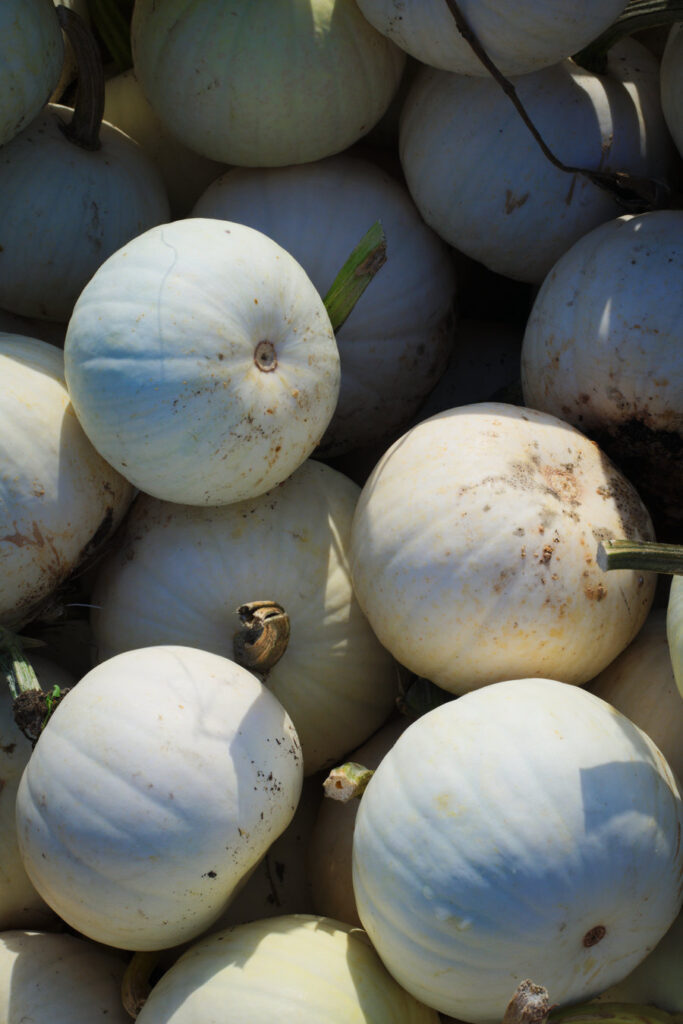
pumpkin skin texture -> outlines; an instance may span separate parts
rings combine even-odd
[[[478,1024],[500,1021],[512,993],[521,981],[534,975],[560,1005],[584,1001],[625,976],[653,947],[670,926],[681,906],[680,874],[683,855],[679,841],[683,807],[677,783],[664,757],[644,733],[604,702],[581,689],[543,678],[496,683],[430,711],[407,729],[383,759],[363,795],[354,831],[353,870],[355,896],[361,921],[388,970],[415,997],[445,1013]]]
[[[325,294],[350,253],[374,222],[380,220],[387,239],[387,260],[336,334],[341,364],[341,383],[339,401],[316,454],[327,457],[351,450],[406,426],[414,411],[442,374],[451,342],[452,310],[456,286],[455,270],[446,246],[423,222],[404,186],[367,160],[339,155],[310,165],[271,169],[232,169],[212,184],[199,199],[193,211],[195,216],[221,218],[247,224],[274,239],[302,265],[321,295]]]
[[[69,934],[46,934],[38,932],[10,930],[0,933],[0,1020],[5,1024],[24,1022],[35,1024],[92,1024],[96,1020],[105,1020],[110,1024],[129,1024],[130,1018],[122,1006],[120,993],[126,962],[118,953]]]
[[[589,434],[624,471],[652,510],[662,507],[671,519],[681,519],[683,460],[683,308],[679,288],[683,273],[683,210],[671,209],[633,216],[622,216],[597,227],[574,244],[555,265],[540,287],[526,326],[522,350],[522,385],[525,404],[563,418]]]
[[[65,362],[68,387],[82,427],[101,454],[138,488],[160,499],[196,505],[221,505],[262,494],[291,474],[312,452],[333,414],[339,390],[339,356],[330,321],[321,298],[299,264],[270,238],[246,226],[213,219],[191,218],[156,227],[133,240],[103,264],[82,292],[70,321],[65,342]]]
[[[118,525],[133,498],[133,488],[92,448],[77,419],[64,382],[62,351],[46,342],[18,335],[0,334],[0,624],[16,629],[33,618],[43,603],[79,564],[87,560]]]
[[[398,688],[397,668],[390,655],[379,643],[354,597],[348,561],[351,523],[360,489],[342,474],[310,459],[279,487],[258,498],[214,509],[174,505],[139,496],[113,550],[101,564],[93,591],[93,631],[100,660],[133,647],[178,642],[233,658],[233,638],[239,627],[238,607],[253,600],[276,600],[289,616],[291,630],[286,652],[266,676],[267,685],[292,716],[302,747],[306,775],[330,764],[363,741],[389,717]]]
[[[16,314],[64,322],[69,320],[77,297],[104,260],[138,234],[169,219],[169,202],[159,171],[136,142],[109,124],[101,124],[100,148],[92,152],[69,141],[61,128],[72,119],[72,109],[58,104],[49,104],[24,131],[0,149],[0,305]]]
[[[27,873],[42,896],[70,925],[96,941],[124,949],[153,950],[176,945],[201,933],[219,916],[240,884],[293,817],[302,787],[302,759],[294,727],[279,703],[252,674],[228,660],[200,650],[180,647],[156,647],[127,652],[97,666],[62,700],[44,730],[23,775],[17,796],[17,837]]]
[[[364,486],[354,515],[350,557],[355,593],[379,639],[403,666],[456,694],[504,679],[543,676],[579,684],[592,678],[631,642],[644,622],[654,597],[655,575],[621,570],[616,578],[601,571],[596,562],[598,540],[615,538],[654,539],[649,515],[635,491],[597,447],[574,428],[545,413],[501,403],[483,403],[451,409],[419,423],[396,442],[380,460]]]
[[[667,609],[667,636],[674,675],[679,692],[683,698],[683,576],[673,575]]]
[[[464,0],[459,5],[465,19],[494,63],[503,74],[517,76],[554,64],[577,52],[594,39],[617,18],[625,6],[624,0],[603,0],[599,3],[577,3],[570,0],[553,0],[549,3],[528,2],[506,3],[499,0]],[[424,64],[466,75],[482,76],[489,73],[460,33],[446,3],[433,0],[358,0],[358,5],[365,16],[378,30]]]
[[[683,156],[683,22],[672,26],[669,33],[662,57],[660,69],[661,95],[662,109],[670,132],[679,153]]]
[[[598,1002],[630,1002],[642,1005],[651,1004],[670,1013],[683,1013],[683,974],[681,970],[681,961],[683,957],[683,913],[679,913],[674,923],[652,952],[622,981],[611,987],[599,996]]]
[[[540,284],[560,256],[587,231],[623,212],[611,195],[582,176],[558,170],[544,155],[512,104],[493,78],[476,78],[425,68],[416,77],[403,108],[400,131],[400,155],[408,187],[423,217],[448,243],[495,272],[517,280]],[[623,40],[608,52],[608,74],[599,77],[569,60],[515,79],[516,92],[548,146],[564,164],[597,170],[627,170],[636,175],[667,180],[672,149],[659,101],[659,63],[647,49],[633,40]]]
[[[60,76],[64,54],[62,33],[52,0],[3,0],[0,10],[0,55],[0,145],[7,143],[38,114],[57,85]]]
[[[406,55],[365,21],[354,0],[267,0],[256,5],[248,0],[200,0],[169,0],[161,5],[152,0],[136,0],[131,29],[135,73],[148,100],[170,132],[191,149],[220,162],[245,166],[277,166],[314,161],[348,148],[380,120],[398,86]]]
[[[159,980],[137,1018],[140,1024],[209,1024],[220,1019],[221,1024],[271,1024],[273,1020],[296,1021],[300,1024],[401,1024],[439,1024],[436,1012],[420,1004],[398,986],[385,969],[362,931],[331,919],[309,915],[289,915],[252,922],[217,933],[197,943]]]

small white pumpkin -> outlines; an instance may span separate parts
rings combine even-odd
[[[422,421],[401,437],[382,457],[363,488],[354,516],[350,554],[353,583],[359,601],[379,639],[403,666],[452,692],[461,693],[498,680],[540,675],[574,683],[588,682],[625,648],[642,626],[653,600],[656,576],[624,570],[608,575],[596,563],[598,541],[618,537],[653,540],[651,520],[637,493],[594,443],[571,426],[547,414],[498,402],[457,407]]]
[[[79,424],[64,383],[62,351],[46,342],[18,335],[0,334],[0,624],[16,628],[31,619],[51,592],[112,533],[121,520],[133,497],[132,487],[95,451]]]
[[[108,1024],[131,1024],[121,1002],[120,990],[126,964],[120,954],[70,934],[51,934],[13,930],[0,933],[0,1020],[5,1024],[24,1022],[35,1024],[91,1024],[95,1021],[106,1020]]]
[[[48,100],[59,80],[64,56],[64,44],[58,18],[52,0],[3,0],[0,10],[0,146],[8,142],[37,115]]]
[[[308,915],[290,915],[260,920],[219,932],[197,943],[158,981],[137,1019],[140,1024],[208,1024],[219,1019],[222,1024],[271,1024],[276,1019],[304,1024],[439,1024],[436,1012],[420,1004],[393,980],[361,930],[324,917]]]
[[[152,228],[119,250],[100,267],[81,294],[68,327],[64,352],[68,388],[82,427],[98,451],[139,489],[164,500],[199,505],[221,505],[262,494],[288,477],[312,453],[333,414],[339,392],[339,357],[333,330],[322,299],[300,265],[285,250],[263,234],[246,226],[213,219],[191,218]]]
[[[201,933],[222,913],[239,885],[294,816],[302,785],[302,760],[296,731],[282,706],[253,675],[227,659],[194,648],[158,647],[126,652],[94,668],[61,701],[41,735],[23,775],[17,796],[17,838],[27,873],[46,902],[74,928],[96,941],[124,949],[153,950],[176,945]]]
[[[513,105],[493,77],[471,77],[425,68],[416,76],[403,108],[400,133],[400,153],[408,187],[425,221],[452,246],[498,273],[520,281],[540,283],[559,257],[588,230],[624,212],[610,195],[582,175],[559,170],[545,156]],[[672,148],[659,100],[659,64],[650,52],[634,40],[627,38],[609,50],[607,75],[593,74],[569,60],[515,79],[517,94],[551,151],[567,165],[601,171],[616,170],[668,180]]]
[[[354,834],[353,861],[354,891],[361,921],[378,953],[395,979],[417,998],[443,1012],[476,1024],[499,1022],[518,983],[530,977],[547,988],[555,1004],[582,1002],[624,977],[647,955],[673,922],[681,906],[683,802],[672,770],[651,740],[622,714],[585,690],[548,679],[502,681],[442,705],[411,724],[384,757],[361,798]]]
[[[239,607],[253,601],[274,600],[289,617],[290,633],[286,651],[267,674],[267,685],[291,715],[301,743],[307,775],[333,762],[369,736],[390,714],[397,691],[397,670],[393,659],[378,641],[353,594],[348,558],[352,517],[360,491],[357,485],[327,466],[309,459],[279,487],[259,497],[217,508],[202,508],[161,502],[139,495],[113,549],[100,565],[93,593],[93,630],[100,660],[136,647],[177,642],[234,658],[234,638],[240,627]]]
[[[356,448],[405,427],[421,401],[429,392],[443,371],[452,340],[452,311],[456,288],[456,272],[446,246],[423,222],[404,186],[370,161],[344,155],[306,165],[283,168],[230,170],[209,187],[194,206],[194,216],[221,218],[247,224],[274,239],[302,265],[321,295],[325,295],[352,250],[374,222],[380,220],[387,240],[387,259],[336,334],[341,364],[341,387],[336,411],[320,443],[319,454],[324,457]]]
[[[671,26],[662,57],[660,73],[662,107],[666,121],[679,153],[683,156],[683,22]]]
[[[313,161],[344,150],[369,131],[385,112],[398,86],[406,55],[370,25],[353,0],[269,0],[256,4],[248,0],[194,2],[190,0],[136,0],[131,28],[135,73],[148,100],[170,132],[192,150],[224,163],[246,166],[276,166]]]

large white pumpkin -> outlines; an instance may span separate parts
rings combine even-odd
[[[661,63],[661,96],[662,108],[670,131],[679,152],[683,157],[683,21],[672,26],[668,36]]]
[[[132,500],[133,489],[94,449],[79,424],[65,386],[62,351],[46,342],[18,335],[0,334],[0,623],[16,628],[31,619],[51,592],[114,531]]]
[[[495,65],[506,75],[521,75],[555,63],[577,52],[594,39],[617,18],[626,5],[626,0],[501,0],[460,0],[459,7],[465,20]],[[459,30],[445,0],[358,0],[358,5],[370,23],[399,46],[425,64],[466,75],[487,75],[487,71]]]
[[[274,239],[301,263],[319,292],[324,296],[352,250],[374,222],[380,220],[386,238],[387,259],[336,335],[341,360],[341,387],[336,411],[321,441],[320,454],[326,456],[356,448],[403,428],[443,371],[452,340],[452,309],[456,287],[455,269],[446,246],[423,222],[404,186],[372,162],[343,155],[312,164],[283,168],[230,170],[211,185],[195,205],[194,216],[218,217],[247,224]]]
[[[436,1012],[417,1002],[392,979],[361,930],[328,918],[309,915],[288,915],[251,922],[216,934],[195,944],[158,982],[136,1020],[141,1024],[208,1024],[220,1020],[222,1024],[271,1024],[276,1020],[310,1024],[439,1024]]]
[[[398,86],[406,55],[371,26],[352,0],[234,0],[229,5],[222,0],[165,0],[136,0],[131,28],[135,73],[148,100],[170,132],[191,149],[221,162],[246,166],[274,166],[313,161],[344,150],[369,131],[382,116]]]
[[[36,116],[47,101],[59,81],[64,54],[64,45],[58,18],[52,0],[4,0],[0,6],[0,145],[4,145]]]
[[[296,260],[267,236],[246,226],[213,219],[191,218],[152,228],[116,252],[98,270],[80,296],[69,324],[65,345],[66,379],[82,427],[100,453],[138,488],[161,499],[199,505],[220,505],[261,494],[288,477],[313,451],[334,412],[339,388],[339,357],[332,327],[320,295]]]
[[[424,67],[416,77],[403,107],[400,132],[400,152],[408,186],[425,221],[453,246],[498,273],[517,280],[540,283],[559,257],[588,230],[624,212],[610,195],[582,175],[561,171],[546,158],[510,100],[492,77],[470,77]],[[659,63],[644,46],[628,38],[609,50],[607,75],[597,75],[568,60],[514,80],[518,96],[550,149],[565,164],[593,170],[627,171],[637,176],[668,179],[672,148],[659,102]]]
[[[290,821],[298,803],[303,778],[300,747],[291,720],[275,697],[250,673],[228,660],[198,649],[162,646],[123,653],[94,668],[62,700],[42,733],[22,777],[17,796],[17,836],[26,871],[41,895],[72,927],[101,943],[126,949],[151,950],[172,946],[201,933],[220,915],[243,880]]]
[[[631,641],[645,620],[654,596],[655,575],[628,571],[606,574],[595,562],[599,539],[653,539],[650,518],[636,492],[594,443],[571,426],[548,414],[498,402],[457,407],[417,424],[387,451],[366,482],[355,512],[351,543],[351,570],[357,597],[381,642],[409,669],[458,694],[503,679],[540,675],[580,684],[595,676]]]
[[[353,859],[354,887],[360,918],[382,960],[398,982],[419,999],[452,1016],[479,1024],[499,1022],[517,985],[528,977],[547,988],[555,1004],[582,1002],[625,976],[654,946],[675,919],[681,904],[683,804],[676,780],[662,754],[641,730],[603,701],[581,689],[544,678],[497,683],[440,706],[411,725],[385,755],[362,797],[355,825]]]
[[[165,503],[142,495],[137,499],[115,546],[100,566],[93,594],[93,629],[100,660],[122,651],[151,644],[182,643],[234,658],[234,637],[240,626],[238,607],[256,600],[275,600],[289,616],[290,633],[286,651],[267,675],[266,684],[290,713],[300,738],[307,775],[331,763],[368,737],[390,714],[397,691],[397,666],[373,633],[353,594],[348,558],[352,517],[360,491],[358,486],[328,466],[309,460],[279,487],[258,498],[209,509]]]

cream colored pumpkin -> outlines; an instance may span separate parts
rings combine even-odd
[[[302,760],[297,735],[284,709],[253,675],[227,659],[194,648],[161,646],[126,652],[95,667],[62,700],[42,733],[22,777],[16,801],[18,842],[27,873],[46,902],[74,928],[96,941],[124,949],[153,950],[173,946],[200,934],[218,918],[249,873],[292,819],[302,788]]]
[[[196,202],[194,216],[220,218],[250,225],[275,240],[301,264],[320,293],[325,295],[346,259],[373,223],[380,221],[386,237],[387,259],[336,334],[341,364],[341,383],[338,404],[320,444],[319,454],[325,457],[362,446],[403,428],[442,374],[453,339],[453,308],[456,291],[456,272],[446,246],[423,222],[404,186],[368,160],[344,155],[301,166],[264,169],[232,169],[215,181]]]
[[[683,576],[675,575],[672,579],[667,609],[667,636],[674,675],[681,697],[683,697]]]
[[[188,0],[137,0],[131,27],[135,73],[146,96],[167,129],[189,148],[217,161],[245,166],[276,166],[313,161],[346,149],[376,125],[397,89],[405,61],[404,53],[367,23],[353,0],[269,0],[257,4],[240,0],[227,6],[220,0],[198,4]]]
[[[164,500],[199,505],[226,504],[262,494],[288,477],[312,453],[334,412],[339,390],[339,357],[332,327],[322,299],[299,264],[270,238],[244,225],[211,219],[191,218],[152,228],[119,250],[99,268],[82,293],[70,321],[64,346],[67,384],[81,425],[99,452],[139,489]]]
[[[32,1024],[91,1024],[95,1021],[106,1020],[108,1024],[131,1024],[121,1002],[120,989],[126,964],[124,959],[116,952],[70,934],[51,934],[13,930],[0,933],[0,1020],[5,1024],[24,1022]]]
[[[653,539],[651,520],[637,493],[595,445],[571,426],[547,414],[499,402],[457,407],[418,423],[386,452],[365,484],[354,515],[350,556],[355,593],[380,641],[410,670],[457,694],[500,680],[540,675],[578,684],[590,680],[620,653],[642,627],[654,597],[655,575],[625,571],[606,575],[596,563],[597,541],[617,537]]]
[[[403,108],[400,133],[400,153],[408,187],[425,221],[452,246],[498,273],[518,280],[540,284],[555,262],[582,234],[624,212],[610,195],[583,176],[558,169],[548,160],[499,84],[489,76],[476,78],[425,68],[416,77]],[[635,40],[627,39],[614,46],[608,53],[608,73],[601,77],[568,60],[514,79],[519,98],[551,151],[567,165],[601,171],[628,171],[633,175],[668,180],[673,151],[659,101],[659,64],[652,54]]]
[[[195,944],[157,983],[138,1017],[139,1024],[208,1024],[219,1019],[222,1024],[272,1024],[273,1020],[295,1021],[299,1024],[424,1024],[438,1024],[438,1015],[412,998],[388,974],[363,931],[327,918],[307,915],[290,915],[251,922],[216,934]]]
[[[4,145],[26,126],[40,112],[58,83],[64,55],[64,44],[58,19],[52,0],[4,0],[0,7],[0,145]]]
[[[666,121],[679,153],[683,156],[683,22],[671,26],[662,57],[661,66],[661,102]]]
[[[397,691],[397,671],[393,659],[379,643],[353,595],[348,559],[351,522],[360,488],[326,465],[309,460],[279,487],[258,498],[210,509],[165,503],[140,495],[114,548],[101,565],[93,592],[93,629],[100,660],[135,647],[177,642],[234,657],[234,637],[240,626],[237,608],[254,600],[275,600],[289,616],[291,632],[285,653],[268,674],[266,683],[291,715],[301,742],[307,775],[336,760],[369,736],[390,714]]]
[[[30,620],[57,586],[114,531],[132,500],[133,489],[93,448],[76,419],[63,378],[63,352],[46,342],[18,335],[0,334],[0,624],[16,627]]]
[[[602,1002],[626,1002],[656,1006],[670,1013],[678,1014],[683,1013],[683,973],[680,968],[683,957],[683,913],[680,913],[665,935],[657,944],[651,953],[624,979],[601,994],[597,1001]]]

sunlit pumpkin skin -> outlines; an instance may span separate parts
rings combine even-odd
[[[670,1013],[683,1013],[683,973],[680,968],[683,957],[683,913],[679,913],[673,924],[651,953],[626,977],[600,995],[598,1002],[629,1002],[644,1005],[651,1004]]]
[[[279,166],[313,161],[346,149],[374,126],[387,108],[397,89],[406,55],[371,26],[357,8],[355,0],[269,0],[258,4],[242,0],[227,5],[221,0],[168,0],[163,5],[151,0],[137,0],[131,28],[135,72],[146,97],[168,129],[189,148],[220,162],[245,166]]]
[[[561,171],[546,158],[513,105],[493,77],[471,77],[425,68],[416,76],[403,108],[400,133],[400,153],[408,187],[425,221],[454,247],[498,273],[523,282],[540,283],[560,256],[584,233],[624,212],[610,195],[581,175]],[[645,47],[631,39],[620,42],[608,52],[608,73],[600,77],[569,60],[515,79],[516,92],[549,148],[564,164],[598,171],[619,170],[667,181],[672,149],[659,101],[659,63]]]
[[[153,228],[122,248],[101,266],[83,291],[69,323],[64,349],[68,389],[83,428],[99,452],[139,489],[163,500],[199,505],[221,505],[262,494],[289,476],[312,453],[334,412],[339,390],[339,356],[330,320],[320,296],[296,260],[267,236],[246,226],[213,219],[190,218]]]
[[[40,111],[57,85],[60,76],[64,54],[63,38],[53,0],[4,0],[0,9],[0,145],[4,145],[26,126]]]
[[[18,335],[0,334],[0,624],[16,628],[30,620],[57,586],[113,533],[133,498],[132,487],[94,450],[77,419],[64,382],[63,352],[47,342]]]
[[[22,1022],[34,1024],[91,1024],[95,1021],[106,1020],[108,1024],[129,1024],[130,1020],[122,1005],[120,993],[126,962],[118,953],[70,934],[46,934],[33,931],[7,930],[0,933],[0,1020],[7,1024]]]
[[[13,707],[8,678],[4,672],[0,672],[0,932],[17,929],[55,930],[63,923],[38,894],[26,874],[16,840],[15,801],[21,776],[32,752],[32,745],[14,721]],[[30,661],[43,689],[50,693],[55,685],[64,688],[73,685],[75,680],[68,672],[32,651]]]
[[[162,646],[126,652],[95,667],[65,696],[44,729],[22,777],[17,796],[17,836],[26,871],[41,895],[71,926],[96,941],[124,949],[152,950],[176,945],[203,932],[221,914],[241,882],[292,819],[302,786],[302,760],[295,730],[282,706],[253,675],[227,659],[196,649]]]
[[[350,554],[353,583],[358,600],[380,640],[402,665],[457,694],[500,680],[537,675],[580,684],[594,677],[634,638],[652,605],[655,575],[621,570],[617,575],[604,573],[596,563],[597,542],[611,538],[654,539],[650,518],[637,493],[594,443],[571,426],[546,413],[501,403],[481,403],[452,409],[418,423],[384,454],[364,486],[354,516]]]
[[[356,448],[403,428],[443,371],[452,340],[452,311],[456,289],[456,274],[448,249],[437,235],[424,224],[404,186],[369,161],[344,155],[307,165],[273,169],[232,169],[212,184],[195,205],[194,216],[218,217],[247,224],[274,239],[302,265],[321,294],[325,295],[345,261],[372,224],[379,220],[386,236],[387,259],[336,335],[341,360],[341,384],[338,404],[316,454],[325,457]]]
[[[288,915],[253,922],[219,932],[195,944],[162,978],[154,988],[137,1019],[140,1024],[210,1024],[217,1019],[223,1024],[271,1024],[273,1020],[295,1021],[300,1024],[401,1024],[439,1024],[436,1012],[418,1003],[393,980],[361,930],[324,917],[308,915]]]
[[[670,766],[649,738],[617,711],[585,690],[547,679],[509,680],[477,690],[426,714],[407,729],[383,759],[362,796],[354,833],[353,873],[358,915],[389,972],[415,997],[452,1016],[479,1024],[499,1022],[517,984],[533,975],[559,1005],[584,1001],[624,977],[644,958],[671,925],[681,906],[683,801]]]
[[[209,159],[189,149],[177,140],[162,124],[143,93],[131,68],[108,79],[105,84],[104,119],[136,140],[157,166],[163,178],[169,198],[172,219],[188,216],[193,205],[207,186],[225,170],[225,165]]]
[[[52,103],[0,152],[0,305],[16,314],[66,322],[82,289],[107,257],[140,233],[169,219],[169,205],[163,181],[154,164],[134,141],[114,127],[103,123],[100,134],[101,147],[93,152],[69,141],[61,128],[72,118],[71,108]]]
[[[672,579],[667,609],[667,636],[674,675],[679,692],[683,698],[683,576],[675,575]]]
[[[617,18],[625,6],[624,0],[602,0],[598,3],[577,3],[572,0],[506,2],[502,0],[461,0],[459,6],[464,18],[495,65],[505,75],[521,75],[556,63],[577,52],[594,39]],[[449,71],[475,76],[489,73],[457,28],[456,22],[446,3],[441,0],[358,0],[358,5],[371,24],[422,63]]]
[[[284,654],[267,675],[266,683],[292,716],[302,747],[307,775],[331,763],[367,738],[390,714],[397,691],[397,671],[393,659],[379,643],[353,595],[348,559],[351,522],[360,491],[357,485],[326,465],[309,460],[281,485],[259,498],[210,509],[165,503],[140,495],[135,504],[114,548],[101,565],[93,592],[93,629],[100,659],[134,647],[178,642],[234,658],[234,637],[240,626],[238,607],[254,600],[276,600],[290,618],[290,637]]]
[[[650,508],[662,507],[671,519],[681,520],[683,499],[683,313],[679,286],[683,277],[683,210],[670,209],[632,216],[622,216],[597,227],[574,244],[553,267],[540,288],[526,325],[522,353],[522,385],[525,404],[556,415],[585,431],[602,446],[638,488]]]
[[[662,56],[660,75],[662,107],[666,121],[679,153],[683,156],[683,21],[671,27]]]
[[[589,690],[615,707],[648,735],[662,752],[679,780],[683,780],[683,748],[681,742],[683,731],[683,703],[674,678],[666,632],[666,609],[654,608],[634,641],[587,686]]]

